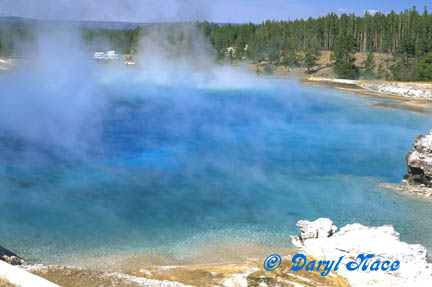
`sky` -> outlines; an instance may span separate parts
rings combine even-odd
[[[392,10],[399,11],[416,5],[421,12],[426,5],[432,12],[432,0],[417,0],[413,1],[399,0],[363,0],[359,1],[337,0],[330,1],[322,0],[102,0],[0,0],[0,16],[17,16],[42,19],[71,20],[88,20],[111,21],[140,22],[184,21],[205,20],[222,23],[242,23],[251,22],[258,23],[268,19],[282,20],[324,16],[330,12],[363,14],[367,11],[388,13]]]

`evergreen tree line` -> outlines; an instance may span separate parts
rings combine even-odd
[[[26,42],[27,43],[33,41],[34,37],[34,33],[32,29],[25,25],[16,25],[8,23],[0,24],[0,56],[4,56],[13,57],[19,56],[24,48]]]
[[[264,61],[291,66],[304,66],[312,73],[321,51],[332,51],[332,61],[333,69],[338,76],[344,78],[356,78],[360,76],[360,71],[355,65],[355,52],[365,52],[369,53],[362,72],[368,77],[377,77],[373,52],[393,54],[392,62],[387,65],[389,69],[379,75],[392,80],[432,80],[432,14],[429,14],[426,8],[420,13],[414,7],[399,13],[392,12],[384,14],[378,12],[373,15],[367,13],[361,17],[351,14],[338,15],[331,13],[324,17],[294,20],[295,21],[266,21],[260,24],[216,24],[207,22],[167,24],[156,24],[157,27],[163,26],[172,33],[168,35],[172,44],[176,44],[174,40],[185,42],[181,34],[182,29],[175,29],[179,25],[196,25],[215,50],[217,61],[245,61],[256,63]],[[150,25],[130,30],[82,29],[83,37],[90,47],[97,49],[100,43],[105,43],[105,47],[115,49],[122,53],[134,53],[138,47],[140,38],[156,26]],[[17,39],[31,39],[31,30],[20,27],[5,27],[0,26],[0,55],[13,54]]]
[[[264,57],[277,58],[279,52],[285,54],[291,50],[305,50],[312,41],[320,50],[327,51],[333,50],[336,41],[339,36],[346,35],[352,36],[357,44],[357,50],[361,52],[368,52],[395,53],[399,45],[405,42],[413,43],[418,49],[421,54],[425,48],[429,49],[429,43],[432,38],[432,16],[426,9],[420,14],[414,6],[398,14],[393,11],[386,15],[378,12],[371,16],[368,12],[362,17],[344,14],[340,16],[331,13],[324,17],[294,20],[295,21],[267,21],[257,25],[251,23],[243,25],[219,25],[206,22],[200,24],[218,51],[229,45],[235,47],[240,51],[248,44],[248,56],[253,57]]]
[[[416,80],[432,80],[432,18],[426,8],[420,14],[414,6],[400,13],[391,12],[387,15],[378,12],[373,15],[367,13],[362,17],[344,14],[340,16],[332,13],[316,19],[310,18],[306,20],[301,19],[292,21],[267,21],[257,25],[252,23],[241,25],[220,25],[204,22],[199,24],[205,34],[210,40],[216,50],[219,59],[225,58],[250,61],[256,63],[263,61],[269,61],[279,64],[285,64],[291,66],[304,65],[310,73],[315,65],[321,51],[332,51],[333,68],[338,76],[344,78],[358,78],[360,74],[359,68],[354,65],[356,52],[365,52],[369,53],[364,69],[365,77],[385,77],[386,79],[411,81]],[[375,71],[376,65],[373,56],[373,52],[390,54],[394,56],[389,64],[389,71],[384,71],[378,76]],[[226,47],[233,47],[227,55]]]

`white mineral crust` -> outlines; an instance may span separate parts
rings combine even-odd
[[[410,244],[400,241],[400,234],[394,230],[393,226],[387,225],[376,227],[369,227],[358,224],[351,224],[341,228],[340,231],[336,232],[336,227],[330,219],[321,218],[313,222],[301,220],[297,224],[301,231],[300,235],[292,236],[293,244],[298,247],[304,253],[318,260],[338,260],[341,256],[345,256],[338,270],[338,274],[348,279],[352,287],[362,286],[423,287],[432,287],[432,264],[426,262],[427,253],[427,249],[419,244]],[[396,271],[348,271],[346,267],[346,263],[354,260],[360,254],[375,254],[370,263],[380,259],[381,262],[388,260],[392,262],[396,260],[400,261],[400,268]]]

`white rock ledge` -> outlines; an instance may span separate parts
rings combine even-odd
[[[419,244],[410,244],[400,241],[400,234],[394,230],[393,226],[389,225],[378,227],[369,227],[358,224],[351,224],[341,228],[340,231],[336,232],[337,228],[330,219],[325,218],[321,218],[313,222],[307,221],[299,221],[297,224],[301,231],[300,235],[292,236],[292,243],[304,253],[316,259],[337,260],[343,255],[344,258],[337,273],[346,278],[353,287],[373,286],[412,287],[432,287],[432,264],[426,262],[427,252],[426,248]],[[396,271],[348,271],[345,266],[347,262],[354,260],[360,254],[375,254],[373,261],[378,260],[382,262],[386,260],[392,261],[396,260],[400,260],[400,268]]]
[[[431,100],[432,98],[432,85],[429,83],[420,83],[408,82],[410,83],[404,82],[400,83],[394,82],[387,82],[383,83],[377,82],[360,82],[359,85],[364,88],[382,93],[388,94],[392,94],[409,98]]]
[[[337,79],[320,77],[312,76],[307,77],[307,81],[332,83],[345,84],[356,85],[367,90],[374,92],[383,94],[422,100],[432,100],[432,83],[428,82],[427,83],[417,82],[399,82],[377,81],[359,80]]]
[[[13,266],[1,260],[0,261],[0,278],[2,278],[17,286],[24,287],[60,287],[60,286],[40,277],[33,274],[25,270],[15,266]]]

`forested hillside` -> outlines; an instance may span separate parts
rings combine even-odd
[[[421,50],[427,48],[432,37],[432,14],[428,13],[426,9],[420,13],[414,7],[399,14],[392,11],[386,15],[378,12],[373,15],[367,13],[362,17],[344,14],[340,16],[333,14],[315,19],[288,21],[267,21],[259,25],[250,24],[244,25],[219,25],[207,23],[200,23],[204,30],[218,51],[229,45],[239,48],[249,45],[250,54],[262,53],[270,56],[277,51],[285,52],[291,49],[305,50],[312,41],[321,50],[332,50],[337,37],[343,35],[349,35],[355,38],[360,52],[366,52],[370,51],[386,53],[394,53],[403,41],[418,47]]]
[[[33,41],[34,32],[31,26],[24,24],[18,23],[0,22],[0,56],[18,56],[21,54],[23,46],[27,43]]]
[[[217,24],[206,22],[182,24],[159,24],[137,27],[133,29],[96,29],[82,28],[85,40],[90,44],[98,43],[102,39],[112,48],[124,53],[133,53],[137,50],[140,36],[147,33],[156,26],[197,25],[199,29],[214,47],[216,59],[220,61],[242,61],[256,63],[264,61],[270,62],[274,65],[305,66],[308,72],[313,73],[321,51],[332,51],[334,71],[341,78],[356,78],[360,76],[378,77],[396,80],[432,80],[432,15],[425,9],[420,12],[414,7],[399,13],[391,12],[387,14],[377,13],[360,16],[344,14],[340,16],[333,14],[314,19],[287,21],[269,21],[259,24]],[[13,54],[17,35],[22,38],[31,38],[22,27],[12,29],[1,26],[0,33],[0,54]],[[387,65],[388,69],[381,68],[381,74],[377,72],[372,52],[386,53],[394,56]],[[171,44],[176,46],[176,41],[191,41],[182,37],[181,29],[166,29]],[[370,54],[362,69],[354,64],[356,51]]]
[[[371,52],[388,53],[394,55],[389,74],[375,75],[397,80],[432,80],[432,74],[428,65],[432,64],[432,17],[425,8],[421,13],[414,7],[398,14],[392,11],[388,14],[376,13],[372,15],[367,13],[362,17],[344,14],[340,16],[333,14],[315,19],[288,21],[267,21],[259,25],[252,24],[238,25],[218,25],[205,22],[199,24],[217,51],[220,58],[227,56],[232,59],[246,59],[256,63],[265,60],[290,65],[307,65],[309,60],[311,67],[314,63],[313,55],[319,51],[334,51],[335,63],[342,62],[340,77],[352,78],[360,75],[352,65],[355,59],[349,59],[357,52]],[[227,53],[226,47],[234,48]],[[299,52],[303,52],[304,57],[300,57]],[[371,63],[374,59],[369,59]]]

